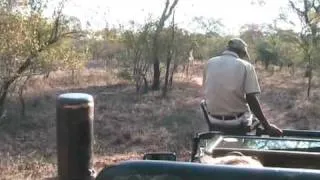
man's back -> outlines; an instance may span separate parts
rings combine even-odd
[[[215,57],[209,60],[205,69],[204,84],[205,96],[208,108],[208,110],[211,114],[224,115],[229,115],[247,112],[249,109],[245,98],[245,94],[255,92],[260,92],[260,88],[258,84],[256,75],[253,66],[248,62],[240,59],[236,53],[229,51],[225,51],[221,56]]]
[[[250,61],[250,56],[248,52],[247,45],[241,38],[233,38],[228,41],[226,49],[221,56],[210,59],[204,69],[203,83],[204,89],[204,94],[207,107],[206,108],[202,108],[210,130],[221,131],[234,134],[245,134],[251,126],[254,114],[256,116],[268,134],[279,136],[282,134],[282,130],[276,126],[268,122],[263,113],[258,99],[256,95],[260,93],[260,88],[254,66],[248,62],[241,59],[247,57]]]

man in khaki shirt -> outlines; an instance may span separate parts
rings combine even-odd
[[[243,127],[251,125],[253,116],[251,112],[257,117],[269,135],[282,135],[282,130],[267,121],[261,109],[259,101],[256,96],[261,92],[254,66],[250,63],[242,59],[247,56],[249,59],[249,54],[247,50],[247,45],[241,38],[233,38],[228,42],[227,49],[219,56],[211,58],[207,63],[204,69],[203,83],[204,93],[210,123],[214,124],[217,129],[223,131],[231,130],[238,131],[242,129],[245,131]]]

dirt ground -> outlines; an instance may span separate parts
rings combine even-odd
[[[94,147],[94,167],[98,172],[106,165],[129,159],[140,159],[145,152],[160,151],[172,151],[176,152],[180,160],[187,160],[190,154],[192,136],[197,132],[206,130],[206,125],[201,113],[199,105],[201,98],[201,75],[202,65],[198,63],[193,65],[190,77],[186,78],[178,74],[174,84],[167,98],[162,99],[159,92],[152,92],[142,95],[137,95],[133,86],[124,81],[117,79],[114,75],[100,71],[89,70],[82,73],[76,84],[71,83],[64,73],[57,73],[46,80],[37,78],[30,81],[26,92],[27,113],[25,118],[18,117],[20,107],[12,97],[8,104],[7,115],[0,120],[0,179],[42,179],[56,176],[56,137],[55,114],[55,102],[57,95],[67,92],[84,92],[93,95],[95,102],[94,135],[95,140]],[[320,125],[317,122],[320,115],[320,91],[318,77],[314,78],[314,82],[311,99],[306,99],[306,79],[302,77],[303,72],[298,71],[293,75],[286,69],[274,72],[266,71],[258,66],[257,71],[261,85],[262,93],[260,97],[264,112],[269,120],[282,128],[299,129],[320,129]]]

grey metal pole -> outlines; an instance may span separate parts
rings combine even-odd
[[[93,154],[93,131],[94,109],[94,101],[92,95],[81,93],[65,93],[67,94],[62,94],[57,98],[56,115],[57,131],[58,175],[59,180],[85,180],[94,179],[95,173],[93,169],[93,162],[92,158]]]

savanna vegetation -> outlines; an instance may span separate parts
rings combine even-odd
[[[202,64],[211,57],[218,55],[224,50],[226,43],[233,35],[224,33],[224,23],[214,17],[194,17],[194,21],[204,33],[197,33],[181,28],[175,20],[175,11],[181,0],[164,0],[162,13],[156,18],[150,18],[143,25],[131,20],[129,26],[109,27],[94,31],[83,28],[80,20],[76,17],[68,16],[63,13],[65,1],[63,0],[56,6],[53,15],[47,18],[43,13],[47,7],[47,2],[43,0],[0,0],[0,175],[1,179],[40,179],[56,175],[55,99],[57,95],[66,92],[85,92],[93,95],[95,99],[95,142],[94,146],[95,160],[95,168],[100,169],[106,164],[110,164],[120,160],[140,158],[142,153],[149,151],[175,151],[182,157],[188,157],[191,145],[190,140],[194,133],[206,129],[199,107],[201,98]],[[273,24],[243,24],[240,35],[248,44],[251,57],[249,61],[254,64],[257,70],[262,90],[261,100],[267,117],[282,128],[307,129],[319,129],[317,122],[320,116],[319,51],[320,0],[288,0],[288,11],[280,14]],[[286,14],[292,12],[299,21],[300,31],[280,28],[279,23],[294,23]]]

